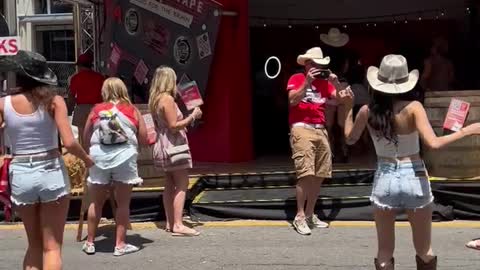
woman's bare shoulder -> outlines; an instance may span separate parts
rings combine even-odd
[[[369,105],[363,105],[359,110],[359,112],[364,113],[368,113],[369,111]]]
[[[58,95],[55,95],[52,100],[52,105],[55,106],[61,106],[66,104],[65,101],[65,100],[62,96]]]
[[[164,94],[160,96],[160,101],[163,102],[161,101],[168,102],[174,102],[174,98],[170,95],[168,94]]]
[[[364,105],[362,106],[361,106],[357,114],[357,117],[363,117],[368,118],[369,112],[369,107],[368,105]]]
[[[164,94],[166,95],[162,95],[159,100],[159,107],[162,108],[168,106],[170,106],[175,103],[175,102],[174,98],[170,95]]]
[[[53,101],[56,102],[65,102],[65,101],[64,97],[63,97],[59,95],[55,95],[53,98]]]
[[[423,109],[423,104],[421,102],[414,100],[416,101],[408,101],[406,104],[405,108],[411,112],[415,112],[415,111]]]

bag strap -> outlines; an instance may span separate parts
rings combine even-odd
[[[61,155],[62,154],[63,156],[63,148],[61,138],[59,132],[57,131],[58,147],[58,149]]]

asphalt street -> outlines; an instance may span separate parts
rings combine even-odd
[[[140,252],[120,257],[113,257],[112,227],[103,228],[96,244],[97,254],[89,256],[81,252],[81,243],[75,242],[75,230],[66,230],[64,252],[64,269],[69,270],[116,270],[137,269],[214,270],[218,269],[239,270],[300,270],[323,269],[341,270],[360,269],[374,269],[373,260],[376,250],[375,228],[371,227],[339,227],[327,229],[318,229],[310,236],[300,236],[288,227],[266,227],[201,228],[202,236],[195,238],[174,238],[162,230],[153,228],[130,231],[129,242],[143,247]],[[439,269],[480,270],[480,252],[464,248],[465,241],[480,236],[480,229],[468,228],[434,228],[434,249],[439,257]],[[21,264],[26,245],[26,236],[22,230],[0,230],[0,269],[21,269]],[[414,253],[409,227],[397,228],[396,261],[396,270],[415,269]]]

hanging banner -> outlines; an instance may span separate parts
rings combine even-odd
[[[103,71],[110,76],[116,76],[122,78],[131,90],[131,94],[136,103],[147,103],[149,85],[156,68],[162,65],[170,66],[175,70],[179,78],[188,78],[187,82],[183,79],[182,83],[195,83],[204,98],[220,22],[222,6],[218,2],[211,0],[107,0],[106,5],[105,29],[102,35],[101,58],[104,64]]]
[[[0,37],[0,56],[15,55],[17,54],[20,48],[20,38],[17,36],[8,36],[4,37]]]

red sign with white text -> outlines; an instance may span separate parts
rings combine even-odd
[[[12,55],[16,55],[18,52],[20,46],[19,37],[17,36],[8,36],[6,37],[0,37],[0,56]]]
[[[445,129],[451,130],[454,131],[458,131],[462,128],[464,124],[470,107],[470,103],[454,98],[451,101],[447,114],[443,127]]]
[[[148,144],[151,145],[155,144],[157,137],[157,135],[153,118],[151,114],[149,113],[143,115],[144,120],[146,125],[148,141]]]
[[[188,110],[192,110],[197,107],[203,105],[203,100],[198,87],[195,81],[192,81],[178,86],[178,90],[180,94],[181,98],[185,105],[187,109]]]

